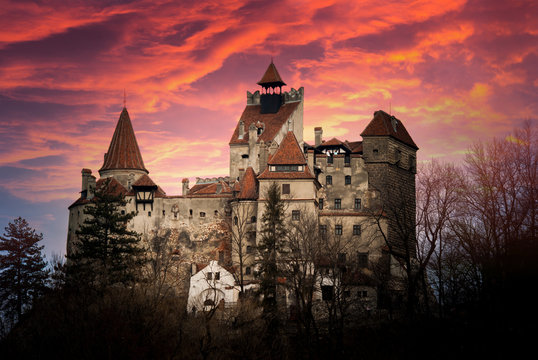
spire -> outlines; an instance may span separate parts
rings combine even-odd
[[[277,70],[271,58],[271,62],[267,69],[262,78],[257,84],[261,85],[262,87],[267,88],[271,87],[272,88],[281,87],[287,84],[285,83],[284,83]]]
[[[126,169],[133,170],[140,170],[148,173],[144,165],[143,161],[136,139],[129,115],[126,108],[124,107],[120,116],[107,153],[105,155],[103,166],[99,171],[100,173],[107,170],[122,170]]]

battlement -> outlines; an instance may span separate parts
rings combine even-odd
[[[205,178],[196,177],[196,185],[201,184],[207,184],[216,183],[222,181],[229,183],[230,178],[227,176],[225,177],[221,177]]]
[[[304,87],[300,87],[299,89],[290,88],[292,90],[282,93],[283,103],[289,103],[293,102],[302,101],[304,97]],[[247,91],[247,105],[260,105],[261,92],[258,90],[253,93]]]

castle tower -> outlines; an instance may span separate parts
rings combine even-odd
[[[304,88],[296,90],[292,88],[289,92],[282,92],[282,86],[286,86],[272,60],[258,84],[262,87],[262,94],[259,90],[253,93],[247,92],[247,103],[230,141],[230,178],[234,180],[242,177],[248,167],[252,167],[255,173],[259,174],[264,171],[267,165],[267,150],[274,142],[278,146],[289,130],[293,131],[300,145],[303,145],[303,102]]]
[[[415,185],[416,163],[416,153],[418,148],[401,121],[395,117],[381,110],[375,112],[373,118],[361,134],[363,138],[363,156],[370,186],[380,193],[383,209],[387,215],[389,224],[388,233],[389,242],[395,252],[415,251],[416,233],[416,221],[415,216],[416,202]]]
[[[101,178],[113,177],[121,183],[126,189],[130,189],[133,183],[137,181],[141,176],[149,173],[144,164],[137,142],[136,138],[127,109],[124,107],[121,113],[107,152],[104,157],[104,161],[103,165],[99,171]]]

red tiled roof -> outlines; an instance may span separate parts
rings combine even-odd
[[[123,108],[114,133],[102,167],[99,171],[118,169],[131,169],[142,170],[148,172],[145,167],[143,161],[136,139],[129,115],[126,108]]]
[[[358,141],[350,142],[346,141],[347,146],[351,149],[352,153],[362,153],[363,149],[362,145],[362,141]]]
[[[305,157],[293,132],[289,131],[281,142],[278,149],[272,157],[268,160],[268,164],[273,165],[299,165],[306,164]]]
[[[303,171],[299,172],[273,172],[269,171],[269,166],[258,176],[258,179],[315,179],[310,170],[308,166],[309,165],[305,165]]]
[[[401,121],[381,110],[375,112],[373,118],[361,134],[362,137],[369,136],[390,136],[418,150],[417,146],[414,142]],[[394,129],[392,122],[393,118],[396,122],[396,129]]]
[[[298,107],[301,102],[292,102],[283,104],[276,113],[261,114],[261,105],[247,105],[244,110],[231,138],[229,144],[248,144],[249,136],[248,129],[252,123],[263,122],[265,125],[265,129],[257,140],[258,142],[262,140],[265,142],[272,141],[289,118]],[[245,130],[243,139],[239,139],[239,125],[241,121],[243,121]]]
[[[254,200],[258,199],[258,181],[255,173],[252,167],[248,167],[241,181],[241,189],[237,197],[238,199],[247,200]]]
[[[107,187],[103,190],[108,194],[113,196],[124,195],[124,196],[128,194],[128,192],[126,188],[114,178],[113,177],[109,177],[107,178],[100,178],[96,183],[96,190],[101,190],[101,188],[105,186]]]
[[[262,78],[257,84],[261,85],[262,86],[274,86],[272,87],[286,85],[283,81],[278,72],[275,65],[274,65],[272,61],[271,62],[268,67]]]
[[[157,186],[150,177],[146,174],[145,174],[139,178],[136,182],[131,185],[133,186],[155,186],[155,187]]]
[[[189,190],[188,195],[213,195],[231,193],[232,189],[230,187],[226,182],[222,181],[217,181],[217,182],[202,184],[197,184]],[[221,185],[220,191],[221,192],[217,193],[218,185]]]

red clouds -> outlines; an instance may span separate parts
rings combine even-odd
[[[228,167],[227,142],[245,103],[245,90],[257,90],[256,83],[272,57],[288,87],[305,87],[305,140],[312,140],[314,126],[323,126],[325,136],[356,140],[376,109],[390,110],[403,120],[421,149],[419,157],[443,156],[457,160],[474,138],[505,134],[523,118],[532,117],[538,110],[538,27],[534,20],[537,13],[535,2],[487,1],[239,1],[149,1],[44,2],[40,4],[16,1],[8,2],[0,10],[4,25],[0,31],[0,105],[1,167],[26,169],[3,181],[2,186],[13,194],[34,201],[76,197],[81,167],[99,168],[121,109],[124,87],[127,93],[127,104],[147,168],[168,193],[179,193],[179,179],[184,177],[226,175]]]

